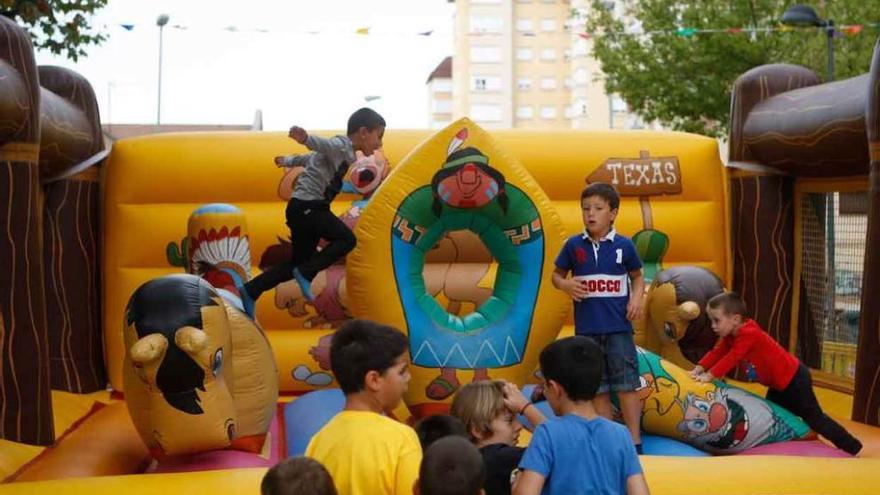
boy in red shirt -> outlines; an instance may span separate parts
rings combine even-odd
[[[814,393],[810,373],[806,366],[781,346],[753,320],[746,317],[745,304],[736,293],[721,293],[708,301],[706,310],[712,324],[713,331],[720,337],[715,347],[704,356],[690,373],[691,377],[702,382],[710,382],[717,377],[721,377],[740,364],[746,368],[747,373],[769,388],[765,398],[799,415],[816,432],[832,442],[836,447],[852,455],[857,455],[863,445],[839,424],[826,415],[822,410]]]

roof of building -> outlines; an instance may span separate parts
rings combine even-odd
[[[427,79],[426,84],[430,82],[436,78],[452,78],[452,56],[447,56],[432,72]]]

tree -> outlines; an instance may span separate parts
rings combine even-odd
[[[606,1],[594,0],[592,9],[586,13],[573,11],[572,16],[585,18],[587,32],[592,33],[593,53],[601,64],[606,92],[619,94],[636,114],[646,121],[658,121],[669,128],[719,137],[728,133],[731,88],[736,78],[755,66],[772,63],[791,63],[809,67],[825,78],[827,53],[825,32],[818,29],[794,29],[782,31],[759,31],[768,28],[780,28],[779,19],[792,2],[783,0],[745,0],[727,1],[683,0],[629,0],[625,6],[627,24],[608,10]],[[843,79],[867,72],[877,31],[865,25],[864,32],[835,38],[836,79]],[[879,20],[880,0],[834,0],[816,8],[820,17],[833,19],[838,26],[873,23]],[[712,33],[693,32],[689,29],[721,29]],[[745,28],[742,32],[726,32],[730,28]],[[632,34],[663,30],[662,34]]]
[[[85,48],[91,45],[97,45],[106,40],[106,35],[93,31],[88,17],[106,5],[107,0],[0,0],[0,15],[6,16],[26,28],[36,47],[48,50],[56,54],[63,54],[73,61],[86,54]]]

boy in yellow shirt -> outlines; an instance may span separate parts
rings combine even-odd
[[[331,368],[346,398],[344,409],[330,420],[310,441],[305,454],[321,462],[331,474],[339,495],[353,495],[410,494],[418,475],[422,454],[418,436],[411,427],[383,415],[398,406],[407,388],[410,378],[407,355],[408,345],[407,338],[394,328],[366,320],[355,320],[345,323],[334,335],[331,346]]]

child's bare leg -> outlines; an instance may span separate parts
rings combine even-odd
[[[613,418],[613,409],[609,393],[604,393],[600,394],[597,394],[592,401],[594,407],[599,415],[604,417],[610,420]]]
[[[641,404],[637,392],[632,391],[626,392],[617,392],[624,421],[632,436],[634,444],[639,445],[641,442],[640,434]]]

